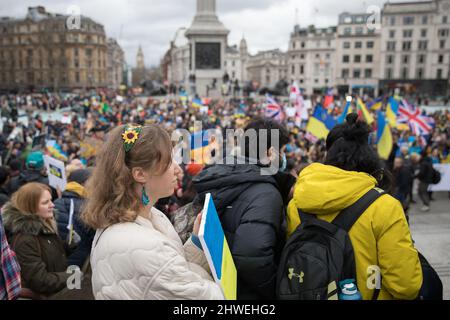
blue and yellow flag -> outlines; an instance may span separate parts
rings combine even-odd
[[[359,97],[357,100],[357,103],[358,113],[360,117],[364,118],[365,121],[370,125],[375,121],[372,115],[364,103]]]
[[[338,117],[337,122],[339,124],[340,124],[344,123],[346,118],[348,114],[353,112],[353,108],[351,106],[352,99],[350,96],[345,99],[347,99],[347,103],[341,115]]]
[[[232,255],[230,250],[218,215],[211,194],[209,193],[206,195],[202,219],[198,236],[202,245],[203,250],[207,259],[212,274],[216,283],[220,285],[226,300],[236,300],[237,296],[237,272]]]
[[[388,159],[392,151],[393,145],[393,140],[391,131],[389,123],[387,122],[384,114],[380,111],[378,111],[378,120],[377,124],[378,128],[377,133],[377,150],[379,155],[381,159],[386,160]]]
[[[321,105],[316,105],[315,111],[313,115],[309,120],[306,131],[311,133],[315,137],[318,139],[325,139],[328,135],[330,130],[334,128],[337,123],[333,116],[326,111]]]
[[[211,152],[209,136],[208,137],[207,131],[200,131],[202,132],[197,132],[191,135],[191,161],[196,164],[208,164],[211,159]]]
[[[381,109],[383,105],[383,97],[381,96],[369,103],[367,105],[368,108],[373,111],[376,111]]]
[[[199,98],[194,98],[192,102],[192,106],[196,108],[200,108],[204,106],[203,101]]]
[[[386,117],[389,123],[392,128],[395,128],[397,124],[397,118],[399,111],[399,104],[397,100],[393,97],[390,97],[388,101],[387,107],[386,110]]]

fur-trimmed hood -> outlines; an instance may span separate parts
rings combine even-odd
[[[45,234],[55,234],[56,232],[47,226],[41,218],[35,214],[25,214],[21,212],[9,202],[4,206],[2,215],[5,229],[10,235],[23,234],[30,234],[36,236],[42,233]],[[50,223],[54,224],[56,222],[53,221]]]

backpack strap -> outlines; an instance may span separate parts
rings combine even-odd
[[[377,188],[372,189],[352,205],[344,210],[334,219],[332,223],[345,230],[349,232],[354,224],[365,211],[380,197],[385,194],[384,190]]]

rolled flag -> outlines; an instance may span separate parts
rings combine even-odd
[[[386,110],[386,117],[389,123],[392,128],[395,128],[397,124],[397,119],[399,111],[399,104],[397,100],[393,97],[390,97],[388,101],[387,107]]]
[[[337,120],[338,124],[340,124],[344,123],[346,118],[348,114],[352,112],[351,103],[353,98],[351,96],[347,96],[346,99],[347,102],[342,113],[338,118]]]
[[[358,115],[361,117],[370,125],[375,121],[372,115],[364,103],[361,99],[362,98],[358,98],[357,101],[357,102]]]
[[[393,140],[391,131],[389,123],[386,121],[385,116],[382,111],[378,111],[378,119],[377,127],[378,125],[377,136],[377,150],[379,155],[381,159],[387,160],[392,152],[393,144]]]

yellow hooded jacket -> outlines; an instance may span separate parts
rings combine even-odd
[[[383,300],[398,299],[411,300],[417,298],[422,282],[422,271],[417,251],[414,247],[406,218],[401,205],[398,201],[389,195],[383,195],[370,206],[355,223],[349,234],[354,249],[357,277],[357,284],[364,300],[372,299],[374,291],[367,286],[368,275],[372,274],[369,266],[377,266],[381,269],[382,287],[378,299]],[[300,223],[298,208],[328,222],[332,222],[340,211],[353,204],[369,191],[376,186],[376,179],[366,173],[346,171],[333,166],[318,164],[312,164],[302,171],[295,186],[294,195],[288,206],[288,237],[292,234]]]

